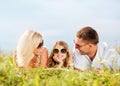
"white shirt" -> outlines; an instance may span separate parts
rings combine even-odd
[[[98,45],[98,49],[95,57],[92,62],[90,59],[87,55],[80,55],[79,51],[76,49],[74,50],[73,55],[74,63],[74,67],[79,69],[84,70],[88,69],[92,67],[97,68],[104,68],[105,67],[111,69],[116,69],[114,68],[120,69],[120,56],[115,49],[107,46],[106,43],[99,43]]]

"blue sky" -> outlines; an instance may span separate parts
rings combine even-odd
[[[5,50],[7,50],[11,51],[16,47],[18,39],[23,32],[27,29],[34,29],[38,31],[43,35],[45,42],[45,44],[50,51],[54,43],[58,40],[63,40],[67,42],[69,45],[71,49],[73,45],[73,39],[75,38],[75,34],[77,30],[85,26],[90,26],[94,28],[98,33],[100,37],[100,41],[105,41],[109,43],[114,43],[117,39],[119,42],[120,34],[120,1],[118,0],[1,0],[0,3],[0,49]]]

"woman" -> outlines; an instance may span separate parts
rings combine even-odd
[[[67,43],[63,41],[57,41],[54,45],[52,50],[50,54],[50,56],[48,60],[48,67],[50,68],[54,67],[59,68],[73,68],[73,63],[72,56]]]
[[[15,62],[18,67],[29,68],[33,68],[40,67],[45,68],[47,64],[48,56],[48,50],[43,46],[43,42],[42,35],[36,31],[32,30],[28,30],[24,32],[20,38],[18,42],[18,44],[16,50],[14,51],[13,58]]]

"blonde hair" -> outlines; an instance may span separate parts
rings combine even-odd
[[[53,46],[53,47],[48,60],[48,67],[55,67],[58,63],[54,61],[53,57],[54,55],[53,50],[55,49],[56,45],[59,45],[64,47],[67,51],[67,56],[64,61],[63,67],[68,67],[69,69],[69,67],[72,62],[72,55],[68,45],[65,41],[57,41]]]
[[[30,61],[34,56],[34,53],[33,53],[36,48],[38,47],[39,43],[43,42],[42,41],[42,35],[36,31],[32,30],[26,30],[22,35],[20,38],[18,42],[17,49],[17,58],[16,56],[17,60],[18,66],[23,67],[27,67]]]

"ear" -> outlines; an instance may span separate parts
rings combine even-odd
[[[88,44],[89,48],[92,48],[94,46],[92,45],[94,44],[90,43]]]

